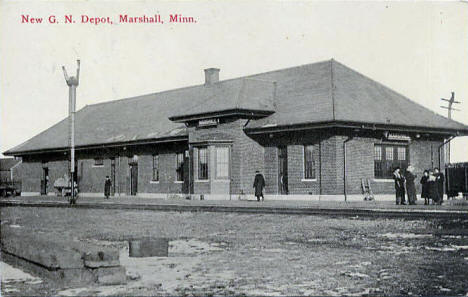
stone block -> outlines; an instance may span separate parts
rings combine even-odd
[[[2,243],[2,250],[18,257],[26,259],[31,262],[44,266],[51,270],[63,268],[64,269],[83,268],[83,262],[81,258],[81,254],[69,246],[62,244],[62,242],[56,242],[50,239],[46,240],[40,238],[40,236],[32,234],[25,234],[6,227],[2,227],[1,241]]]
[[[129,257],[168,257],[169,240],[166,238],[152,238],[150,239],[143,239],[133,240],[129,241]]]
[[[91,248],[83,254],[84,266],[89,268],[110,267],[120,266],[119,255],[119,251],[116,249]]]
[[[118,267],[114,267],[100,268],[96,269],[97,281],[97,283],[104,285],[112,285],[125,284],[126,282],[126,271],[124,267],[120,266]]]

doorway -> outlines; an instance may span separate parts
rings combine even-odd
[[[138,164],[130,164],[130,195],[134,196],[135,195],[137,194],[138,176]]]
[[[111,183],[111,196],[115,196],[116,185],[115,184],[116,177],[115,172],[115,158],[111,158],[111,171],[110,175]]]
[[[49,171],[47,167],[43,167],[43,172],[41,182],[41,195],[47,195],[48,185],[49,176],[48,175]]]
[[[287,153],[287,147],[285,146],[282,146],[278,147],[278,192],[283,195],[287,195],[288,193],[288,174]]]

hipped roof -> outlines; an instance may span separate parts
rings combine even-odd
[[[75,143],[77,147],[146,141],[181,138],[187,137],[186,125],[169,120],[181,119],[232,110],[263,111],[264,118],[250,120],[245,129],[260,131],[277,127],[284,127],[297,125],[342,122],[353,122],[394,126],[421,127],[436,131],[441,130],[468,134],[468,126],[446,118],[437,114],[396,92],[333,60],[321,62],[217,82],[213,85],[200,85],[86,106],[76,113],[76,122]],[[8,155],[19,155],[30,152],[63,149],[68,147],[68,120],[67,118],[25,142],[4,153]]]

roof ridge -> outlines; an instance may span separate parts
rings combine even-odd
[[[290,67],[273,70],[259,73],[250,75],[248,75],[241,77],[237,77],[240,78],[249,78],[251,77],[263,75],[286,70],[290,70],[296,68],[300,68],[314,65],[324,63],[326,63],[330,61],[330,59],[326,59],[328,60],[324,60],[312,63],[303,64]]]
[[[143,97],[167,93],[168,92],[178,91],[186,89],[200,87],[204,86],[204,84],[196,84],[178,88],[149,93],[130,97],[110,100],[102,102],[87,104],[89,106],[93,106],[114,103],[127,100],[133,100],[144,99],[140,97]],[[323,60],[321,61],[305,64],[284,68],[254,74],[236,77],[220,81],[216,84],[242,79],[252,79],[252,77],[258,76],[291,69],[309,66],[322,63],[328,62],[331,60]]]
[[[107,104],[115,103],[128,100],[132,100],[145,99],[141,97],[145,97],[153,95],[163,94],[169,92],[178,91],[203,86],[203,84],[199,84],[195,85],[192,85],[173,89],[156,92],[149,93],[130,97],[117,99],[112,99],[107,101],[89,104],[85,105],[88,106],[93,106]]]
[[[333,59],[334,63],[337,63],[342,66],[356,74],[370,81],[375,84],[385,88],[405,100],[411,102],[409,103],[415,104],[427,111],[428,111],[442,119],[455,122],[464,126],[468,126],[468,125],[465,124],[452,119],[448,119],[448,118],[444,116],[439,114],[432,110],[417,102],[410,99],[404,95],[383,84],[347,66]]]

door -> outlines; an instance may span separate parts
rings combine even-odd
[[[43,171],[41,183],[41,195],[47,195],[48,187],[48,182],[49,178],[48,173],[48,168],[43,168]]]
[[[130,167],[130,195],[135,195],[137,194],[138,176],[138,165],[136,164],[131,164]]]
[[[190,161],[189,152],[187,149],[185,152],[184,150],[183,160],[183,164],[181,165],[182,169],[182,171],[181,173],[183,177],[182,193],[187,194],[189,194],[190,190],[190,179],[191,181],[190,172],[190,168],[189,163]]]
[[[231,165],[230,157],[231,153],[230,150],[230,146],[223,145],[211,147],[214,153],[214,157],[210,159],[213,161],[212,171],[211,171],[214,176],[214,179],[212,179],[211,190],[211,194],[226,195],[226,196],[230,195],[230,170],[231,172],[230,163]],[[229,197],[225,199],[231,198]]]
[[[111,161],[111,170],[110,175],[111,183],[111,196],[114,196],[115,194],[116,185],[115,184],[115,158],[112,158]]]
[[[288,176],[287,155],[287,147],[285,146],[280,146],[282,147],[278,147],[278,188],[279,186],[278,192],[283,195],[287,195],[288,193]]]

